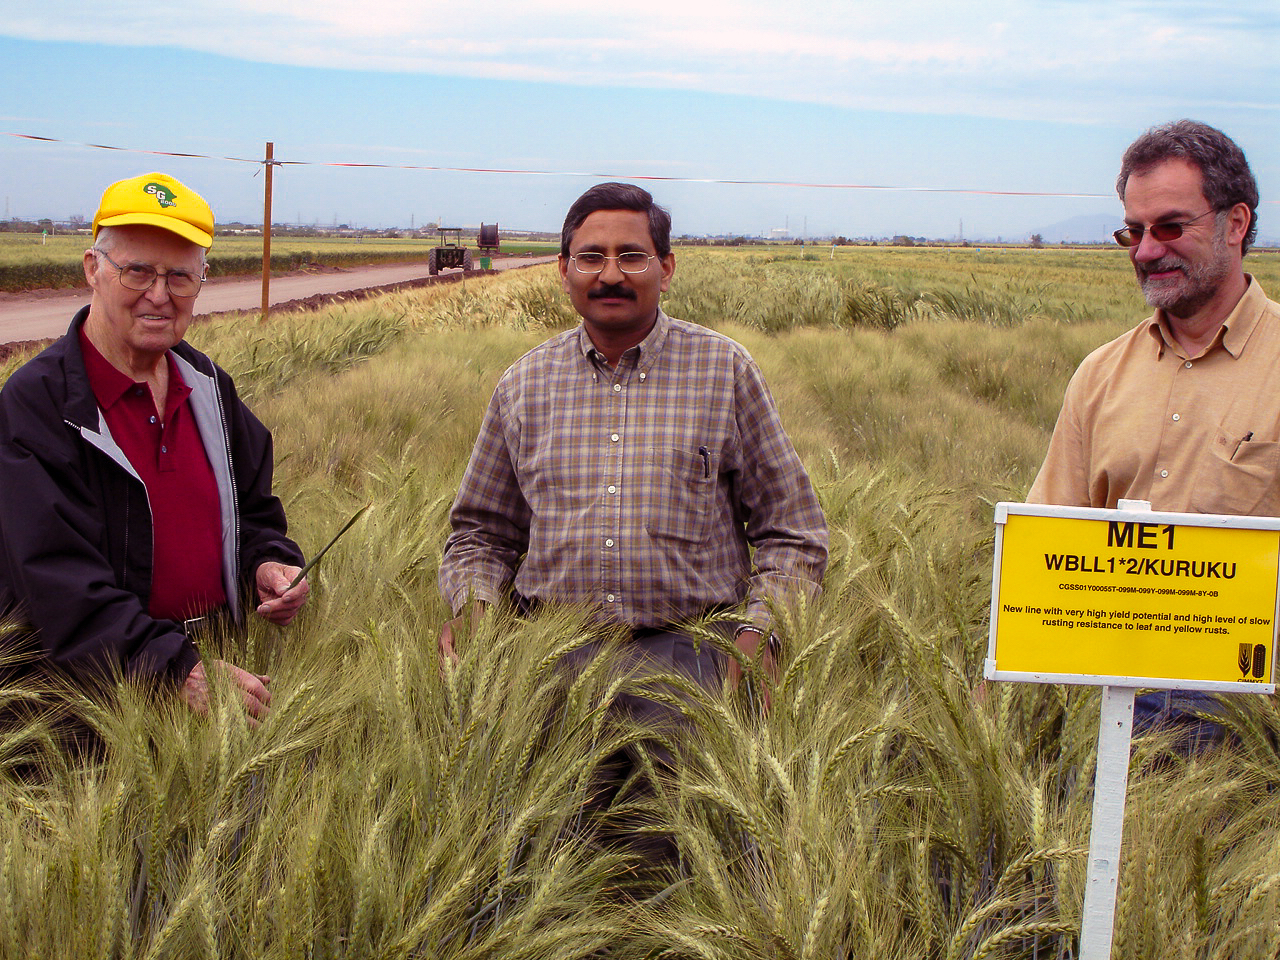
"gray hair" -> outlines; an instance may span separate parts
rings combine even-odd
[[[1220,130],[1196,121],[1184,119],[1151,128],[1134,141],[1125,152],[1115,187],[1123,202],[1128,179],[1133,174],[1143,174],[1168,159],[1183,159],[1199,169],[1202,179],[1202,192],[1212,209],[1221,213],[1243,202],[1250,210],[1250,220],[1242,246],[1242,254],[1247,253],[1257,235],[1258,186],[1241,148]]]

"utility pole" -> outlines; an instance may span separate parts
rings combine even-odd
[[[270,297],[269,291],[270,283],[271,235],[273,177],[274,162],[273,157],[273,142],[267,141],[265,147],[264,167],[265,171],[264,200],[262,282],[261,291],[261,322],[265,323],[268,317]]]

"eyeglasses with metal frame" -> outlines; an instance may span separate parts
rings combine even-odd
[[[205,278],[186,271],[169,271],[163,274],[156,270],[152,265],[140,262],[133,262],[123,265],[118,264],[103,250],[95,248],[95,252],[105,258],[119,273],[120,284],[128,289],[139,291],[146,291],[150,289],[158,277],[163,278],[170,295],[175,297],[188,298],[195,297],[200,291]]]
[[[650,261],[657,258],[639,251],[632,251],[613,256],[592,252],[581,253],[570,257],[577,271],[584,274],[601,274],[607,260],[616,260],[620,271],[627,274],[638,274],[647,271]]]
[[[1149,232],[1156,241],[1163,243],[1175,241],[1181,237],[1185,227],[1215,212],[1211,209],[1198,216],[1186,221],[1169,221],[1153,224],[1149,227],[1135,226],[1127,226],[1115,231],[1112,236],[1120,246],[1127,248],[1137,246],[1141,241],[1144,233]]]

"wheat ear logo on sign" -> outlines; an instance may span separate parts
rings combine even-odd
[[[173,192],[163,185],[155,182],[149,182],[144,187],[144,192],[155,196],[161,207],[171,207],[176,206],[176,196]]]
[[[1246,680],[1251,676],[1258,679],[1264,675],[1266,663],[1266,647],[1261,644],[1239,643],[1238,665],[1242,675]]]

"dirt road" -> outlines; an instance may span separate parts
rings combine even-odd
[[[269,286],[272,306],[321,295],[330,295],[411,282],[451,282],[461,277],[462,270],[445,270],[436,278],[430,278],[426,262],[336,269],[326,272],[303,272],[273,277]],[[41,291],[13,294],[0,292],[0,344],[40,340],[61,336],[66,330],[75,311],[90,300],[90,292],[86,289],[63,291]],[[236,310],[258,310],[261,303],[261,278],[214,278],[206,284],[197,301],[195,316]],[[502,270],[549,262],[555,257],[510,257],[493,259],[493,269]]]

